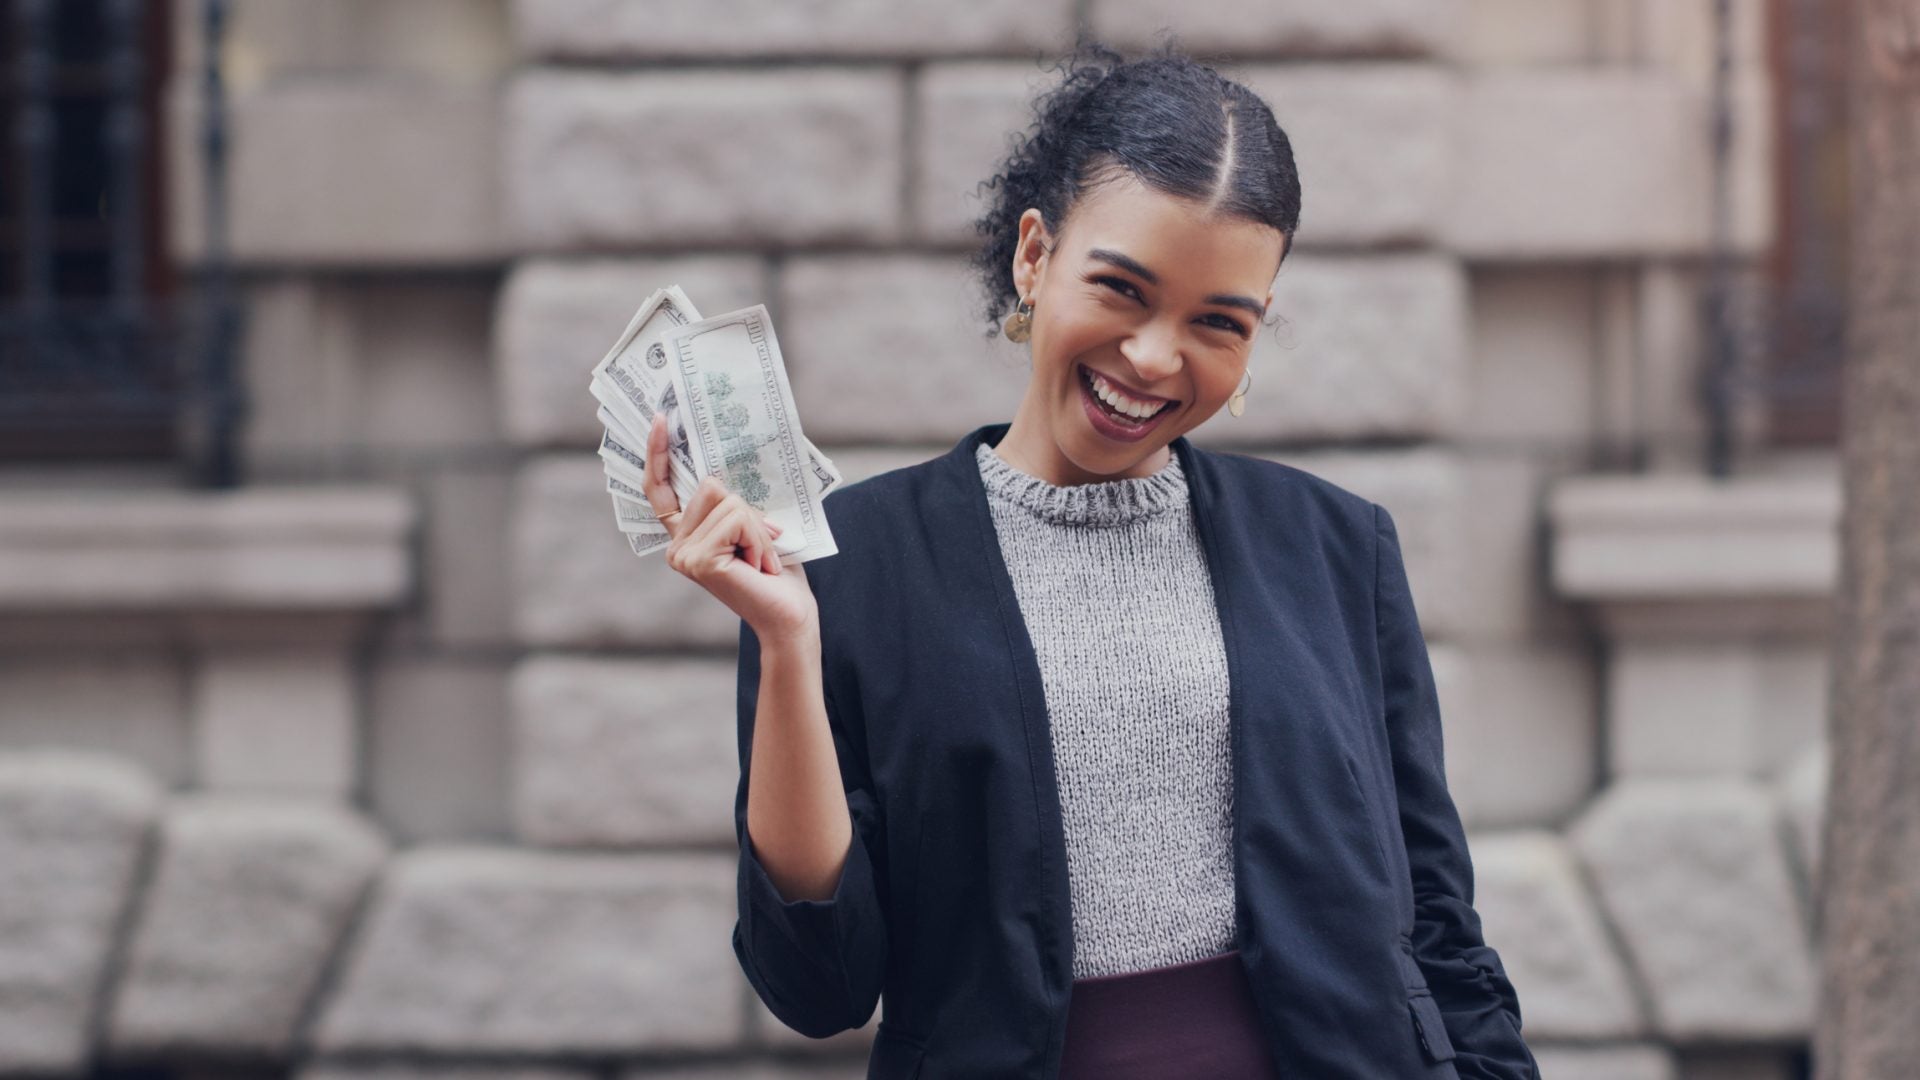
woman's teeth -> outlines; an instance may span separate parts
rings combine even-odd
[[[1115,411],[1136,420],[1145,420],[1158,412],[1171,402],[1142,403],[1127,397],[1100,375],[1088,369],[1091,388],[1095,395]]]

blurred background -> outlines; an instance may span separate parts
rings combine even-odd
[[[653,287],[678,282],[707,314],[763,301],[773,310],[806,429],[851,480],[940,454],[976,425],[1010,419],[1027,375],[1021,353],[983,334],[965,264],[983,182],[1078,29],[1136,54],[1171,30],[1262,93],[1293,140],[1305,191],[1298,248],[1279,277],[1244,416],[1211,419],[1193,441],[1300,465],[1387,505],[1396,516],[1442,695],[1448,771],[1470,833],[1487,938],[1503,955],[1548,1080],[1781,1080],[1804,1076],[1816,981],[1807,920],[1822,798],[1828,614],[1838,563],[1837,408],[1847,220],[1842,6],[1810,0],[1528,0],[793,2],[763,0],[0,0],[0,1072],[95,1077],[829,1078],[862,1076],[870,1028],[816,1043],[787,1031],[755,999],[733,957],[736,618],[657,559],[629,555],[603,494],[588,373]]]

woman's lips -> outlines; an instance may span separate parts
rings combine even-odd
[[[1147,403],[1165,402],[1177,400],[1141,391],[1106,373],[1089,368],[1084,364],[1079,364],[1080,370],[1096,375],[1125,395],[1135,400]]]
[[[1134,442],[1144,437],[1157,427],[1164,417],[1173,412],[1177,405],[1168,405],[1140,424],[1124,423],[1111,416],[1093,392],[1088,368],[1080,364],[1080,373],[1077,379],[1084,411],[1096,432],[1109,439],[1120,442]]]

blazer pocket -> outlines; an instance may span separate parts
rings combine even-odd
[[[921,1071],[926,1048],[917,1042],[885,1030],[884,1026],[876,1031],[869,1063],[869,1080],[916,1080]]]
[[[1443,1016],[1430,992],[1422,991],[1408,995],[1408,1003],[1414,1029],[1423,1053],[1430,1064],[1453,1059],[1456,1055],[1445,1028]]]

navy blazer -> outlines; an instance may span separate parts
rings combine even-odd
[[[825,700],[855,834],[831,899],[786,901],[760,865],[746,832],[747,780],[759,678],[759,642],[743,621],[739,656],[738,917],[731,943],[749,982],[776,1018],[815,1038],[862,1026],[886,997],[869,1060],[869,1078],[1046,1078],[1058,1075],[1072,982],[1072,939],[1066,854],[1040,670],[1001,554],[974,451],[981,441],[996,446],[1009,424],[979,427],[942,456],[841,487],[823,502],[840,553],[805,567],[820,610]],[[1472,908],[1473,880],[1466,839],[1443,775],[1441,714],[1393,522],[1384,508],[1302,470],[1248,456],[1200,449],[1175,438],[1218,605],[1230,677],[1237,938],[1266,1041],[1287,1080],[1417,1078],[1537,1079],[1514,991]]]

